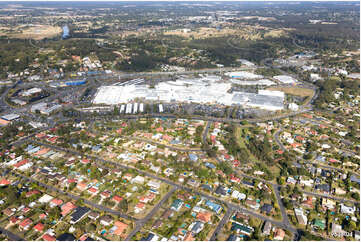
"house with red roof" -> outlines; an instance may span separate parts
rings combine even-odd
[[[151,201],[155,198],[156,195],[153,193],[151,193],[147,195],[140,198],[139,201],[143,203],[147,203]]]
[[[163,132],[164,130],[162,126],[159,127],[155,129],[157,130],[155,131],[159,132]]]
[[[210,137],[213,144],[217,143],[216,142],[216,136],[215,135],[211,135]]]
[[[87,189],[87,184],[83,182],[79,182],[76,187],[78,190],[83,191]]]
[[[12,165],[16,168],[18,168],[28,163],[30,161],[27,159],[23,159],[23,160],[19,162],[14,165]]]
[[[279,228],[278,227],[275,231],[273,240],[274,239],[275,240],[283,240],[285,235],[285,231]]]
[[[91,187],[86,191],[89,193],[93,195],[95,195],[99,192],[97,188],[93,187]]]
[[[112,201],[116,202],[117,203],[121,202],[123,199],[123,198],[117,195],[115,195],[112,197]]]
[[[307,199],[306,200],[302,202],[302,205],[311,209],[315,208],[314,207],[313,202],[313,200],[311,196],[307,196]]]
[[[25,219],[19,223],[19,229],[22,230],[28,230],[33,222],[30,218],[27,218]]]
[[[36,190],[30,190],[32,191],[28,191],[26,194],[26,196],[27,198],[34,195],[40,194],[40,191]]]
[[[59,137],[55,136],[47,139],[48,141],[49,142],[54,144],[55,143],[56,143]]]
[[[45,224],[39,223],[32,228],[38,232],[42,232],[43,231],[45,226],[43,225]]]
[[[232,163],[234,167],[236,167],[240,166],[240,161],[236,160],[232,160],[234,161]]]
[[[63,200],[55,198],[54,199],[50,201],[50,207],[52,207],[59,206],[63,204]]]
[[[306,139],[305,138],[301,136],[296,136],[295,139],[302,142]]]
[[[112,233],[118,236],[121,236],[126,229],[127,229],[128,225],[122,222],[118,221],[117,220],[114,224],[113,228],[110,229],[110,233]]]
[[[167,141],[170,142],[173,140],[173,137],[170,136],[166,134],[162,136],[162,139]]]
[[[123,178],[129,181],[134,177],[129,173],[128,173],[124,175]]]
[[[146,138],[151,139],[153,135],[152,133],[143,133],[143,136]]]
[[[300,146],[303,146],[299,143],[294,143],[290,144],[292,146],[292,148],[296,148]]]
[[[223,177],[227,177],[226,176],[221,170],[217,170],[216,173],[217,174]]]
[[[38,138],[41,139],[42,138],[46,136],[48,136],[44,133],[39,133],[35,135],[37,139]]]
[[[2,211],[3,213],[4,214],[9,217],[13,215],[14,215],[15,212],[9,208],[7,208]]]
[[[0,186],[6,186],[11,184],[11,182],[4,178],[0,180]]]
[[[67,179],[66,182],[66,183],[68,186],[72,183],[77,183],[77,179],[73,178],[69,178],[71,179]]]
[[[41,219],[44,219],[48,216],[44,213],[43,213],[39,215],[40,220]]]
[[[20,222],[20,220],[17,216],[13,216],[9,219],[10,225],[10,226],[14,225]]]
[[[342,163],[340,161],[332,158],[331,159],[330,157],[329,162],[334,163]]]
[[[282,154],[285,152],[282,150],[277,150],[276,152],[281,155]]]
[[[209,223],[207,222],[211,221],[212,213],[207,211],[205,212],[199,212],[196,217],[199,220],[205,223]]]
[[[87,164],[91,162],[89,159],[82,159],[80,162],[80,163],[85,164]]]
[[[61,208],[62,212],[61,213],[62,216],[66,216],[68,214],[73,210],[78,207],[76,206],[72,203],[71,202],[67,202],[67,203],[62,205]]]
[[[102,192],[101,191],[100,195],[102,199],[105,199],[110,197],[111,196],[111,192],[107,190]]]
[[[28,207],[24,207],[22,210],[23,215],[24,214],[28,213],[31,209]]]
[[[230,176],[230,181],[236,183],[240,183],[241,179],[237,177],[232,174]]]
[[[41,149],[35,153],[34,152],[34,156],[38,156],[48,153],[50,150],[50,148],[43,148]]]
[[[307,113],[301,115],[304,116],[304,117],[312,119],[313,116],[309,114],[305,114]]]
[[[44,234],[42,237],[43,240],[46,241],[56,241],[56,238],[48,234]]]
[[[135,213],[139,213],[145,209],[145,203],[140,202],[136,204],[134,210]]]
[[[115,131],[119,134],[123,133],[122,132],[122,128],[119,128],[119,129]]]

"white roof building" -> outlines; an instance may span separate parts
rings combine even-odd
[[[288,106],[289,109],[293,111],[297,111],[299,108],[299,106],[295,103],[290,103]]]
[[[0,118],[4,119],[8,121],[12,121],[19,118],[21,116],[17,114],[7,114],[9,115],[5,115]]]
[[[302,225],[307,225],[308,220],[307,217],[308,216],[305,216],[302,209],[300,208],[294,208],[294,211],[298,222]]]
[[[284,75],[277,75],[279,76],[274,76],[273,78],[284,84],[294,84],[298,81],[297,80],[290,76]]]
[[[40,197],[38,201],[41,203],[49,203],[53,198],[53,197],[47,194],[44,194],[41,198]]]
[[[137,175],[139,176],[136,176],[136,177],[132,179],[132,183],[134,183],[143,184],[145,180],[145,178],[141,176]]]
[[[355,207],[350,207],[343,204],[342,203],[340,209],[341,213],[348,214],[354,214],[356,210]]]
[[[258,75],[253,73],[244,71],[239,71],[241,72],[231,72],[225,73],[225,75],[230,77],[233,78],[237,78],[252,79],[256,79],[263,78],[263,76],[262,75]]]
[[[230,82],[220,82],[211,76],[206,77],[190,79],[183,78],[176,81],[161,82],[152,89],[145,85],[140,85],[104,86],[100,87],[93,101],[94,104],[104,104],[113,105],[130,102],[137,98],[146,100],[157,101],[171,102],[175,101],[189,103],[191,102],[207,104],[240,105],[270,110],[282,110],[284,107],[284,93],[277,91],[270,91],[260,90],[258,94],[238,92],[228,93],[232,85]],[[131,105],[133,104],[128,103],[126,109],[126,113],[131,113]],[[160,103],[159,108],[159,112],[164,112],[163,107]]]

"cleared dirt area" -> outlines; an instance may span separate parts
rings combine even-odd
[[[314,95],[314,91],[312,89],[296,87],[271,87],[266,89],[266,90],[277,91],[282,91],[288,94],[296,96],[306,97],[310,97]]]
[[[11,38],[29,39],[40,40],[46,38],[51,38],[55,36],[60,35],[62,32],[62,28],[58,27],[59,26],[43,25],[37,25],[33,26],[20,26],[13,29],[2,28],[0,31],[0,35],[4,36],[5,35]]]
[[[180,29],[165,31],[163,35],[172,35],[179,36],[185,38],[203,39],[213,37],[217,37],[230,36],[239,37],[243,39],[254,40],[262,39],[263,38],[261,33],[265,32],[265,37],[269,36],[276,37],[287,35],[287,32],[284,30],[271,30],[266,27],[260,26],[256,26],[242,25],[242,28],[238,29],[226,28],[219,29],[215,28],[206,28],[204,27],[196,29]]]
[[[272,37],[274,38],[284,36],[288,34],[283,30],[272,30],[264,34],[264,37]]]

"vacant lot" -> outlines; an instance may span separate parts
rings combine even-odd
[[[62,33],[62,29],[61,28],[57,26],[45,25],[38,25],[30,26],[26,25],[28,26],[20,26],[13,29],[2,28],[0,31],[0,35],[4,36],[5,35],[11,38],[29,39],[40,40],[46,38],[50,38],[61,34]]]
[[[296,96],[307,97],[311,97],[314,95],[314,91],[311,89],[306,88],[292,87],[272,87],[267,89],[267,90],[278,91],[282,91],[286,93],[287,94]]]

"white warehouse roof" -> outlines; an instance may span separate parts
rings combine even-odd
[[[290,76],[284,75],[277,75],[279,76],[274,76],[273,78],[281,82],[281,83],[288,84],[293,84],[297,82],[297,80]]]
[[[283,109],[284,93],[277,91],[266,91],[262,90],[258,94],[254,93],[228,93],[232,86],[231,82],[225,82],[219,81],[214,77],[202,77],[204,78],[187,79],[183,78],[176,81],[162,82],[158,83],[153,89],[145,85],[104,86],[100,87],[93,101],[94,104],[103,104],[114,105],[124,103],[128,103],[126,113],[131,112],[131,108],[127,112],[129,103],[137,99],[141,99],[155,101],[173,102],[174,101],[190,103],[191,102],[208,104],[239,105],[243,105],[262,108],[270,110],[278,110]]]

